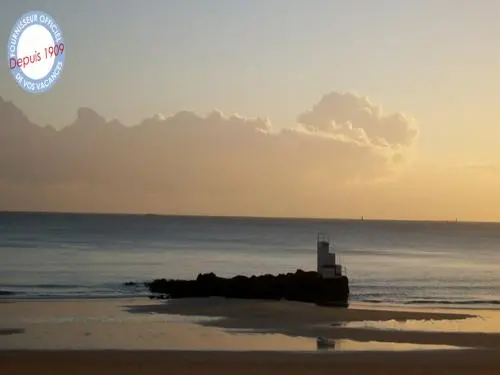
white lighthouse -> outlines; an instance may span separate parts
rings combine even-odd
[[[340,264],[336,264],[336,258],[335,253],[330,253],[330,240],[325,234],[319,233],[317,237],[317,271],[320,277],[329,279],[334,278],[338,278],[342,276],[342,267]]]

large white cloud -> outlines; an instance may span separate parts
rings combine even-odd
[[[305,112],[299,116],[298,121],[309,129],[344,135],[352,140],[379,146],[398,147],[411,147],[418,133],[414,119],[399,113],[384,114],[381,107],[373,103],[366,97],[358,96],[352,93],[341,93],[333,92],[326,95],[309,111]]]
[[[382,107],[373,103],[367,98],[351,93],[341,93],[333,92],[326,95],[310,110],[303,113],[298,117],[298,121],[307,131],[323,133],[338,141],[358,146],[358,149],[367,148],[374,155],[384,155],[388,167],[402,162],[409,154],[415,143],[419,133],[418,128],[414,119],[401,113],[383,113]]]
[[[112,207],[132,207],[138,211],[141,202],[131,202],[132,197],[143,200],[144,205],[161,207],[165,210],[209,211],[223,204],[236,215],[250,208],[289,205],[301,199],[305,201],[319,195],[326,196],[346,183],[354,181],[370,181],[390,175],[396,165],[401,168],[414,147],[418,134],[414,120],[398,113],[384,114],[381,108],[365,98],[350,94],[330,93],[311,109],[298,116],[298,123],[282,131],[274,131],[267,118],[247,118],[237,115],[228,116],[217,110],[203,117],[187,111],[180,112],[170,117],[156,115],[133,127],[126,127],[115,121],[108,122],[89,108],[80,108],[74,123],[59,131],[35,126],[11,103],[0,100],[0,182],[4,193],[0,208],[16,208],[38,196],[44,206],[62,205],[71,211],[73,202],[84,202],[92,212],[97,201],[106,202]],[[19,190],[30,197],[23,200]],[[12,199],[5,198],[8,191]]]

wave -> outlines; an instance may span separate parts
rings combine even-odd
[[[10,284],[6,285],[2,285],[0,286],[6,288],[25,289],[68,289],[85,288],[92,287],[89,285],[67,284]]]
[[[18,294],[18,293],[10,291],[0,290],[0,296],[10,296]]]
[[[424,304],[457,305],[500,305],[500,300],[458,300],[460,301],[454,300],[412,300],[410,301],[406,301],[402,303],[407,304]]]
[[[443,299],[409,300],[402,299],[398,300],[392,299],[380,299],[360,298],[359,301],[367,303],[378,304],[388,303],[391,304],[414,305],[454,305],[458,306],[469,305],[500,305],[500,300],[478,300],[474,299],[464,300],[447,300]]]
[[[133,282],[123,282],[92,284],[62,284],[52,283],[30,284],[0,284],[0,290],[13,288],[16,289],[85,289],[90,288],[94,289],[99,288],[121,288],[129,286],[138,285],[143,285],[145,282],[135,281]]]
[[[131,298],[148,295],[148,291],[143,282],[138,282],[134,284],[118,283],[84,284],[62,284],[52,283],[30,284],[0,284],[0,299],[18,298],[27,299],[67,299],[106,298]]]

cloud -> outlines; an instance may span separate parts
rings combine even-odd
[[[350,94],[331,93],[323,97],[317,105],[298,116],[298,123],[280,131],[274,130],[269,119],[227,115],[216,109],[204,117],[185,110],[168,117],[157,114],[132,127],[123,126],[118,120],[107,121],[90,108],[79,108],[75,122],[58,131],[34,125],[13,103],[0,100],[0,209],[32,209],[131,211],[226,214],[279,214],[284,211],[297,212],[306,204],[318,204],[318,198],[331,199],[335,192],[352,182],[368,182],[389,176],[398,168],[403,168],[416,143],[418,132],[414,120],[397,113],[385,115],[381,108],[365,98]]]
[[[341,93],[333,92],[323,97],[312,109],[301,114],[298,118],[298,122],[306,129],[311,132],[320,132],[328,134],[333,138],[363,147],[367,147],[374,152],[380,153],[386,156],[388,160],[397,164],[405,159],[405,154],[412,148],[418,136],[419,132],[414,119],[401,113],[384,114],[381,107],[373,103],[366,97],[359,96],[352,93]]]
[[[156,113],[154,117],[156,120],[163,121],[167,118],[161,113],[157,113],[157,115]]]

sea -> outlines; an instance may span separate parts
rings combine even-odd
[[[333,250],[345,269],[350,282],[350,301],[385,304],[463,307],[500,308],[500,224],[489,223],[307,219],[242,218],[224,217],[140,215],[33,213],[9,212],[0,214],[0,299],[59,299],[145,297],[149,294],[142,283],[158,278],[194,278],[200,273],[214,272],[219,276],[273,274],[316,269],[316,243],[318,232],[330,237]]]

